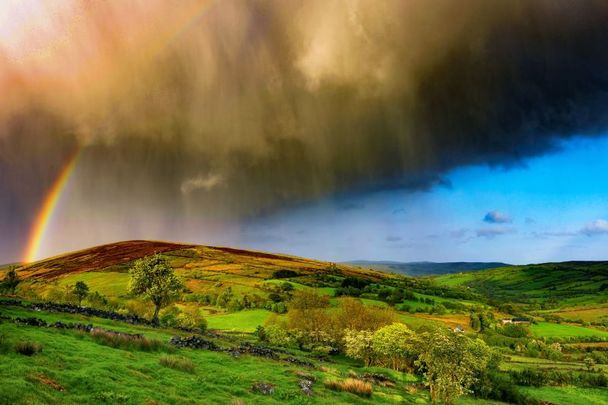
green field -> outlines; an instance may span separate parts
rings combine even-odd
[[[228,331],[245,332],[253,332],[258,325],[264,325],[265,321],[273,314],[269,311],[261,309],[249,310],[219,315],[215,315],[207,317],[208,325],[209,329],[219,329]]]
[[[608,389],[587,388],[569,387],[540,387],[538,388],[526,388],[522,390],[527,393],[540,400],[546,401],[549,403],[557,405],[608,405]]]
[[[600,324],[605,318],[605,298],[598,292],[608,281],[604,263],[569,263],[511,267],[417,279],[356,270],[300,258],[230,249],[203,247],[181,248],[175,251],[165,250],[163,254],[185,286],[174,304],[160,312],[163,327],[155,328],[75,314],[35,311],[19,306],[0,306],[0,356],[0,403],[28,403],[229,404],[403,403],[420,404],[430,403],[429,389],[422,384],[425,375],[414,365],[400,372],[387,368],[392,364],[374,360],[374,367],[364,368],[362,359],[348,358],[342,335],[300,331],[274,349],[293,360],[255,356],[236,350],[249,345],[270,345],[271,339],[259,340],[255,328],[265,324],[279,312],[279,319],[292,320],[293,301],[303,289],[329,297],[329,308],[322,308],[333,329],[342,304],[350,302],[335,296],[337,288],[347,279],[365,281],[359,291],[348,290],[364,304],[354,311],[374,313],[372,306],[386,308],[418,335],[430,330],[457,333],[456,326],[464,327],[464,337],[486,339],[504,359],[496,371],[515,391],[553,404],[606,403],[606,389],[593,388],[602,382],[595,377],[608,371],[600,345],[581,349],[579,345],[608,338],[608,330]],[[158,247],[172,249],[164,243],[127,242],[51,258],[20,270],[23,281],[16,290],[17,296],[32,302],[49,300],[75,305],[74,295],[68,291],[78,280],[86,283],[90,290],[109,299],[82,303],[125,315],[152,316],[150,302],[127,293],[132,255],[148,253]],[[10,319],[33,317],[49,322],[76,322],[117,332],[142,334],[161,343],[157,351],[111,347],[87,332],[20,325]],[[211,332],[203,336],[221,346],[223,351],[179,349],[167,344],[172,337],[194,334],[183,330],[185,318],[203,315]],[[373,380],[373,393],[369,399],[324,387],[327,380],[362,379],[365,372],[389,376],[395,382],[385,385]],[[510,338],[500,319],[524,315],[534,319],[528,333]],[[528,388],[514,386],[522,372],[549,374],[559,380],[543,380],[544,387]],[[17,354],[15,345],[23,340],[42,344],[42,352],[30,357]],[[298,372],[314,376],[313,397],[306,396],[299,385]],[[304,333],[334,339],[314,346],[297,338]],[[272,395],[261,395],[251,387],[258,382],[274,384]],[[417,300],[391,300],[386,291],[393,295],[398,289],[414,294]],[[456,404],[496,404],[500,402],[461,396]],[[559,382],[570,374],[585,381],[580,388]],[[487,331],[479,331],[471,321],[484,316]],[[167,367],[178,360],[194,372]],[[561,316],[563,320],[577,317],[594,325],[558,321]],[[279,270],[289,270],[290,278],[273,279]],[[584,360],[590,355],[599,362],[590,370]],[[315,363],[314,369],[296,365],[298,360]],[[552,340],[560,342],[560,353],[553,352]],[[404,312],[404,306],[423,311],[415,313]],[[443,304],[448,311],[437,312],[436,305]],[[287,281],[294,289],[281,288]],[[303,325],[308,319],[298,318]]]
[[[468,287],[477,292],[498,299],[519,302],[544,302],[548,300],[558,300],[564,305],[575,305],[608,302],[608,296],[600,292],[608,280],[608,262],[565,262],[563,263],[551,263],[535,265],[513,266],[473,272],[445,275],[434,277],[433,280],[440,285],[451,287]]]
[[[608,338],[608,331],[605,331],[597,329],[583,327],[575,325],[550,323],[546,322],[539,322],[538,324],[534,324],[529,327],[533,335],[537,337],[549,337],[547,338],[555,337],[559,338],[596,337]]]

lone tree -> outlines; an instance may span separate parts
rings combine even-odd
[[[0,285],[3,289],[13,294],[15,293],[16,288],[21,281],[14,266],[11,266],[5,277]]]
[[[162,307],[166,306],[179,297],[180,292],[184,287],[183,283],[175,274],[173,270],[167,262],[162,256],[157,254],[157,255],[146,257],[135,262],[134,266],[129,272],[130,276],[129,291],[132,295],[140,296],[151,301],[155,306],[154,314],[151,320],[153,324],[158,325],[158,316]]]
[[[78,305],[80,306],[83,299],[87,297],[89,293],[89,288],[88,286],[85,282],[81,281],[77,281],[75,285],[72,291],[72,292],[76,297],[78,300]]]

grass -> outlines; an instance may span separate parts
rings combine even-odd
[[[83,273],[72,274],[60,278],[58,283],[60,287],[77,284],[76,282],[81,281],[85,282],[89,287],[91,291],[96,291],[108,297],[119,297],[127,294],[127,288],[129,277],[128,273],[108,272],[87,272]]]
[[[329,389],[336,391],[343,391],[351,393],[363,397],[371,397],[373,392],[373,388],[371,384],[358,379],[349,378],[341,381],[335,380],[329,380],[325,381],[324,386]]]
[[[466,286],[482,294],[507,301],[520,302],[542,302],[551,299],[558,299],[562,305],[570,304],[575,305],[606,302],[606,296],[600,292],[602,285],[608,281],[606,274],[608,266],[607,262],[565,262],[543,264],[505,267],[473,272],[440,276],[433,279],[440,285],[453,287]]]
[[[602,330],[567,324],[560,324],[545,322],[541,322],[529,326],[533,336],[537,337],[558,338],[566,338],[603,337],[608,338],[608,332]]]
[[[217,329],[240,332],[253,332],[258,325],[264,325],[267,319],[271,316],[272,312],[261,309],[256,309],[211,316],[207,317],[208,325],[208,329]]]
[[[161,341],[154,339],[150,339],[143,336],[135,336],[115,333],[103,330],[94,330],[89,334],[95,342],[115,348],[126,350],[152,351],[167,350],[167,346]]]
[[[171,368],[177,370],[193,374],[195,371],[195,366],[191,359],[181,356],[166,355],[162,355],[159,360],[160,365]]]
[[[32,356],[38,353],[42,352],[42,345],[36,342],[26,341],[20,341],[15,344],[15,351],[22,355],[28,356]]]
[[[22,404],[29,403],[51,403],[74,404],[101,402],[135,404],[149,403],[186,404],[228,404],[241,402],[247,404],[296,404],[319,403],[348,404],[414,402],[427,403],[425,391],[412,396],[399,387],[374,387],[374,397],[365,400],[345,391],[337,392],[324,387],[322,383],[314,383],[314,398],[307,398],[298,385],[300,367],[289,364],[246,355],[234,357],[226,353],[201,350],[177,349],[171,354],[152,351],[127,350],[100,344],[89,334],[68,330],[35,327],[0,322],[0,333],[11,346],[19,340],[44,343],[44,351],[29,358],[10,351],[0,356],[0,403]],[[254,393],[250,388],[259,381],[270,381],[275,387],[274,393],[268,396]],[[346,371],[354,366],[337,358],[338,378],[346,376]],[[304,370],[318,381],[326,380],[329,375],[320,370]]]
[[[535,388],[527,387],[521,389],[527,394],[539,400],[545,401],[552,404],[559,405],[589,404],[600,405],[608,405],[608,390],[599,388],[560,387],[543,387]]]

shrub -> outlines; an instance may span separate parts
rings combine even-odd
[[[379,358],[383,360],[384,364],[395,370],[400,370],[408,366],[412,365],[415,357],[414,348],[416,344],[416,338],[414,332],[409,329],[405,324],[399,323],[393,323],[393,324],[385,326],[377,330],[373,335],[372,343],[374,351]]]
[[[106,392],[100,392],[95,395],[95,399],[100,402],[115,404],[120,403],[129,403],[129,398],[127,395],[110,391]]]
[[[149,339],[140,335],[131,335],[118,333],[96,329],[91,332],[92,339],[100,344],[120,349],[127,350],[152,351],[157,351],[165,348],[164,342],[154,339]]]
[[[15,351],[20,354],[24,355],[29,356],[42,352],[42,345],[38,343],[34,342],[26,341],[21,341],[15,344]]]
[[[198,329],[200,333],[204,333],[207,329],[207,322],[200,313],[200,310],[196,307],[188,308],[183,311],[177,315],[177,324],[181,327],[192,329]]]
[[[166,355],[162,355],[159,360],[159,363],[163,366],[177,370],[189,373],[194,373],[195,369],[194,364],[191,359],[185,357],[179,356]]]
[[[0,354],[5,354],[9,352],[11,348],[11,346],[9,342],[4,334],[0,334]]]
[[[278,279],[283,278],[287,278],[296,277],[300,275],[296,272],[291,270],[284,269],[274,271],[272,275],[272,278]]]
[[[344,340],[345,344],[345,354],[350,357],[363,361],[366,368],[374,362],[375,354],[373,347],[373,333],[369,331],[358,331],[347,329],[345,332]]]
[[[373,392],[372,384],[358,379],[349,378],[342,381],[333,380],[329,380],[324,383],[324,386],[329,389],[336,391],[343,391],[352,393],[359,396],[370,398]]]

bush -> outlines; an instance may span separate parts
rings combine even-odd
[[[34,342],[26,341],[19,341],[15,346],[15,351],[20,354],[24,355],[29,356],[42,352],[42,345],[38,343]]]
[[[11,346],[9,342],[4,334],[0,334],[0,354],[5,354],[9,352],[11,348]]]
[[[497,332],[504,336],[515,338],[521,338],[525,337],[529,335],[529,329],[527,326],[520,324],[508,324],[500,328],[497,328]]]
[[[291,270],[284,269],[282,269],[273,272],[272,277],[273,278],[277,279],[284,278],[298,277],[300,275],[296,272]]]
[[[324,386],[329,389],[336,391],[343,391],[352,393],[359,396],[368,398],[372,396],[373,390],[372,386],[370,383],[357,379],[349,378],[342,381],[333,380],[329,380],[324,383]]]
[[[153,351],[157,351],[165,348],[165,344],[159,340],[153,339],[149,339],[140,335],[131,335],[101,330],[96,329],[91,332],[91,336],[97,343],[116,348],[126,350]]]
[[[194,373],[195,369],[194,364],[191,359],[184,357],[180,356],[162,355],[159,360],[159,363],[163,366],[177,370],[189,373]]]

